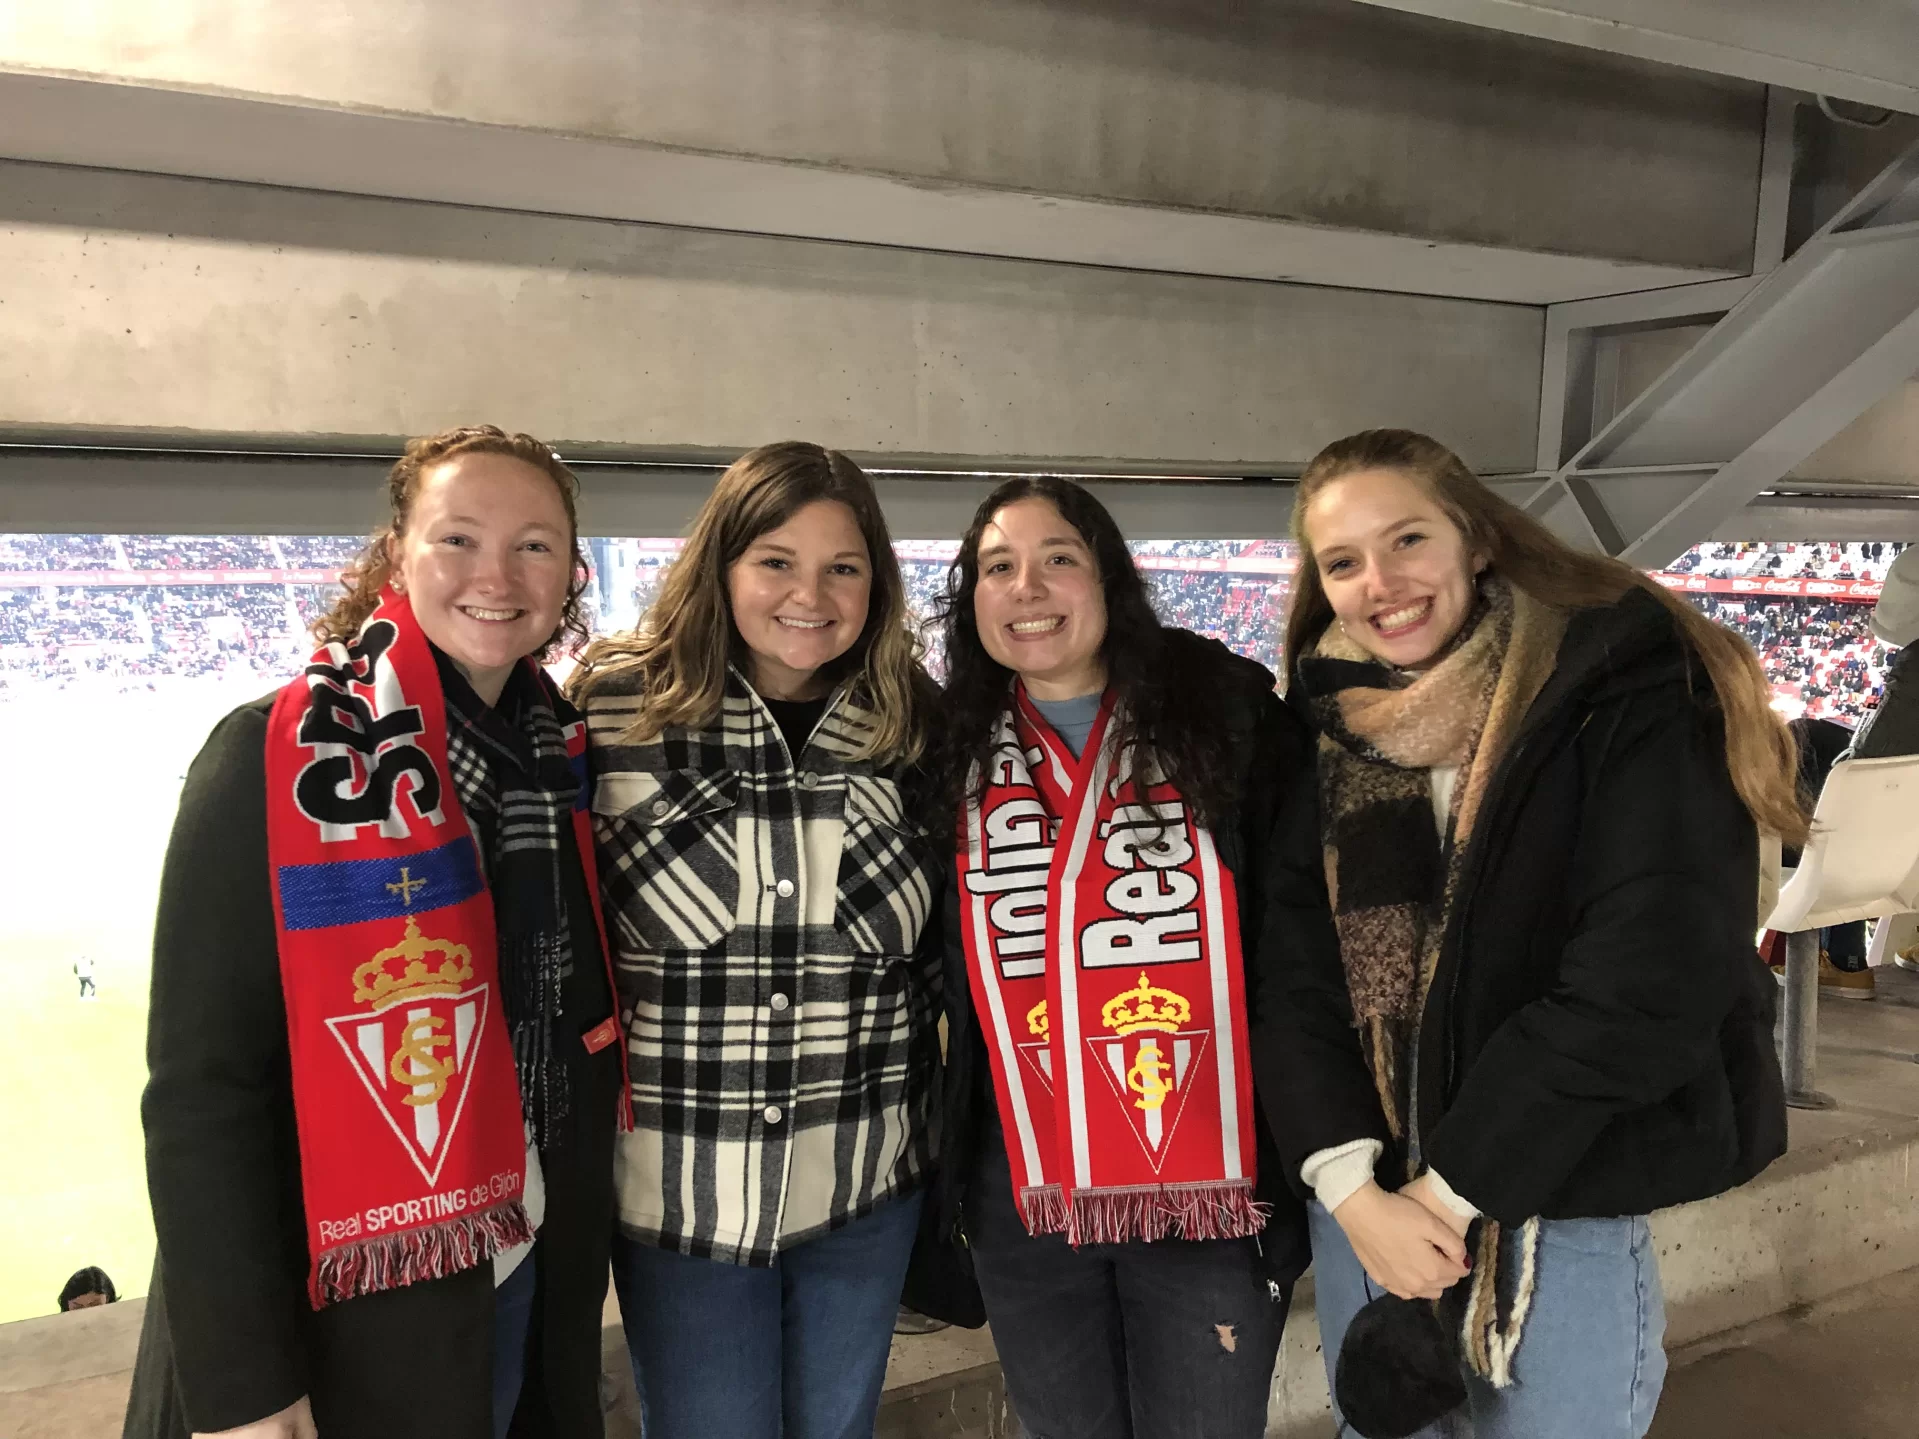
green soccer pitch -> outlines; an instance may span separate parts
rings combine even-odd
[[[185,770],[220,714],[270,689],[272,682],[244,675],[133,682],[94,677],[8,689],[0,699],[0,752],[9,756],[10,800],[0,844],[0,1120],[0,1234],[0,1322],[52,1313],[67,1276],[89,1264],[105,1268],[123,1299],[147,1292],[155,1243],[145,1187],[139,1102],[147,1071],[144,1054],[153,905],[165,846]],[[84,954],[91,962],[97,997],[82,998],[73,966]]]

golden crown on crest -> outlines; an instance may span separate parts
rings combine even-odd
[[[1173,991],[1151,986],[1147,974],[1142,970],[1137,986],[1114,996],[1102,1008],[1103,1025],[1123,1036],[1142,1030],[1154,1030],[1173,1034],[1191,1019],[1191,1006],[1187,998]]]
[[[1042,1000],[1029,1010],[1026,1016],[1029,1032],[1043,1040],[1050,1039],[1050,1022],[1047,1000]]]
[[[379,1004],[391,999],[412,999],[432,995],[455,995],[474,975],[469,947],[423,936],[414,917],[409,914],[401,942],[380,951],[354,971],[355,1001]],[[434,956],[440,957],[437,965],[429,963]]]

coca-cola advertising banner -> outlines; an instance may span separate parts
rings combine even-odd
[[[1653,572],[1653,577],[1668,588],[1686,592],[1751,598],[1794,597],[1826,599],[1844,602],[1870,603],[1877,600],[1883,587],[1879,581],[1839,579],[1761,577],[1721,577],[1669,572]]]

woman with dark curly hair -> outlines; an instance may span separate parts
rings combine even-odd
[[[158,896],[144,1117],[158,1249],[125,1434],[279,1439],[503,1436],[517,1411],[540,1432],[599,1435],[599,1326],[608,1265],[615,1128],[625,1121],[623,1070],[584,802],[584,725],[536,661],[582,634],[574,477],[544,444],[485,425],[412,441],[388,478],[390,520],[344,577],[348,591],[314,628],[321,645],[299,680],[223,719],[188,773]]]
[[[1090,493],[1066,480],[1039,476],[1005,482],[979,507],[951,572],[942,611],[949,674],[944,783],[958,814],[956,876],[947,901],[949,1060],[941,1159],[942,1229],[968,1244],[1013,1402],[1027,1431],[1054,1439],[1260,1435],[1291,1286],[1304,1261],[1303,1217],[1268,1151],[1253,1092],[1247,1040],[1251,944],[1261,932],[1263,856],[1282,794],[1311,776],[1307,732],[1273,693],[1273,675],[1213,641],[1160,625],[1115,521]]]

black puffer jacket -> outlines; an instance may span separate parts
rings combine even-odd
[[[1887,672],[1882,695],[1875,709],[1860,726],[1846,758],[1876,758],[1909,755],[1919,751],[1919,645],[1908,645],[1896,655]]]
[[[1311,786],[1311,733],[1274,693],[1272,673],[1211,640],[1169,629],[1166,642],[1177,649],[1174,663],[1205,677],[1207,703],[1216,703],[1233,738],[1235,810],[1212,833],[1222,861],[1235,877],[1250,1012],[1256,1009],[1255,989],[1265,971],[1253,962],[1253,949],[1265,926],[1262,877],[1268,866],[1268,842],[1282,798],[1292,790]],[[936,1214],[938,1238],[947,1243],[963,1239],[967,1179],[973,1170],[987,1107],[993,1103],[989,1063],[968,980],[956,884],[946,886],[944,993],[949,1032],[940,1132]],[[1286,1185],[1268,1125],[1257,1117],[1257,1197],[1274,1208],[1261,1242],[1261,1251],[1273,1279],[1290,1285],[1307,1263],[1303,1207]],[[966,1323],[966,1303],[940,1291],[940,1284],[909,1285],[908,1303],[927,1312]],[[929,1267],[916,1263],[916,1279]]]
[[[158,896],[148,1042],[151,1077],[143,1102],[148,1180],[159,1243],[123,1432],[124,1439],[178,1439],[250,1424],[308,1395],[319,1432],[328,1439],[482,1439],[492,1433],[492,1330],[495,1296],[492,1264],[311,1310],[305,1290],[309,1264],[285,1011],[268,861],[265,747],[272,695],[233,711],[215,729],[187,775]],[[563,1149],[542,1151],[546,1198],[540,1247],[535,1339],[514,1433],[596,1439],[601,1434],[599,1341],[613,1216],[612,1162],[621,1084],[617,1050],[557,1044],[574,1098]],[[587,1034],[613,1011],[588,884],[569,826],[561,826],[561,870],[576,962],[564,988],[554,1034]]]
[[[1775,986],[1756,953],[1757,830],[1733,788],[1724,757],[1722,721],[1705,672],[1682,647],[1671,615],[1637,590],[1616,604],[1574,614],[1554,668],[1488,790],[1424,1016],[1415,1079],[1423,1158],[1462,1195],[1498,1220],[1629,1215],[1714,1195],[1749,1179],[1785,1149],[1784,1093],[1772,1043]],[[1260,1091],[1291,1181],[1312,1152],[1362,1137],[1388,1138],[1372,1081],[1360,1055],[1327,902],[1317,812],[1306,802],[1287,809],[1276,837],[1251,1039]],[[1395,1188],[1405,1164],[1389,1142],[1379,1175]]]

